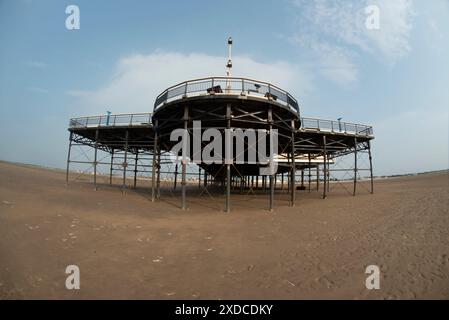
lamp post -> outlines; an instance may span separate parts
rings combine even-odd
[[[231,37],[229,37],[228,40],[228,61],[226,65],[227,70],[226,73],[227,81],[226,86],[226,90],[229,94],[231,91],[231,85],[229,79],[231,77],[232,61],[232,53],[231,55],[232,49],[232,44],[233,42]]]
[[[106,119],[106,126],[109,126],[111,112],[110,111],[106,111],[107,116]]]
[[[341,120],[342,118],[341,117],[337,119],[339,127],[339,132],[343,131],[342,130],[341,125]]]

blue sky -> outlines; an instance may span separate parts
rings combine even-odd
[[[186,79],[214,75],[224,75],[226,58],[226,39],[231,34],[234,40],[234,74],[273,82],[291,92],[299,100],[303,116],[330,118],[373,125],[376,138],[373,143],[375,174],[391,174],[444,169],[448,168],[449,42],[449,1],[441,0],[424,1],[394,0],[338,1],[304,0],[288,1],[64,1],[0,0],[0,159],[64,168],[68,138],[67,125],[69,117],[102,114],[108,109],[116,113],[135,112],[150,112],[155,98],[164,88]],[[364,24],[366,18],[365,7],[373,4],[379,6],[380,30],[367,30]],[[80,30],[67,30],[65,7],[73,3],[80,8]]]

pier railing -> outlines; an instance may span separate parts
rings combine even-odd
[[[337,120],[329,120],[314,118],[301,118],[301,129],[304,130],[322,131],[329,132],[341,133],[352,134],[362,136],[373,136],[373,127],[371,126],[346,122],[342,122]]]
[[[294,97],[284,90],[276,86],[269,83],[245,78],[227,77],[210,77],[190,80],[180,83],[168,88],[157,97],[154,106],[155,110],[165,103],[185,97],[189,97],[201,95],[213,94],[240,94],[252,96],[262,97],[279,103],[290,108],[296,112],[299,112],[298,102]]]
[[[152,119],[152,113],[135,113],[131,114],[119,114],[103,115],[74,118],[70,119],[69,128],[110,127],[116,127],[125,126],[129,127],[136,126],[150,126]],[[329,120],[323,119],[302,117],[300,130],[311,131],[319,131],[341,133],[352,134],[366,136],[373,136],[373,127],[366,125],[346,122],[342,122],[337,120]]]
[[[120,114],[93,116],[74,118],[70,119],[69,128],[78,128],[101,127],[108,127],[131,126],[147,126],[151,125],[152,118],[152,113],[136,113],[132,114]]]

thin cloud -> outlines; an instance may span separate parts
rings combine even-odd
[[[65,94],[74,97],[87,97],[91,95],[93,93],[89,91],[77,90],[69,90],[64,92]]]
[[[25,64],[26,66],[34,68],[47,68],[48,66],[48,64],[44,62],[38,61],[26,61]]]
[[[45,94],[49,92],[50,91],[44,88],[32,86],[31,87],[27,87],[27,90],[34,92],[40,93],[44,93]]]
[[[89,112],[103,112],[108,109],[114,112],[151,112],[157,95],[170,86],[186,80],[212,76],[225,76],[225,57],[215,56],[199,53],[185,54],[174,52],[163,52],[159,50],[146,55],[141,54],[128,56],[118,61],[110,81],[95,90],[88,91],[72,90],[66,91],[67,95],[81,98],[80,104],[87,107]],[[281,61],[270,63],[259,62],[248,56],[235,56],[233,60],[233,76],[253,78],[273,83],[297,96],[301,96],[311,90],[311,78],[307,72],[297,65]]]
[[[341,84],[357,81],[357,65],[353,62],[355,57],[362,54],[370,54],[377,57],[381,61],[391,66],[410,52],[411,48],[409,41],[412,28],[413,4],[411,0],[368,0],[364,2],[353,1],[297,0],[292,3],[297,11],[296,21],[297,33],[288,38],[293,42],[312,51],[318,62],[318,67],[324,64],[328,68],[323,68],[321,73],[327,78]],[[364,10],[367,5],[378,5],[380,12],[380,30],[368,30],[365,25],[366,15]]]

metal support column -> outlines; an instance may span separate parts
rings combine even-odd
[[[174,181],[174,185],[173,189],[176,190],[177,184],[178,169],[178,165],[176,162],[175,166]]]
[[[137,173],[138,157],[138,150],[136,150],[135,162],[134,173],[134,182],[133,186],[135,190],[136,189],[137,183]]]
[[[113,168],[114,152],[114,148],[112,148],[111,151],[111,155],[110,170],[110,175],[109,180],[111,186],[112,184],[112,180]]]
[[[327,164],[327,158],[326,141],[326,137],[327,136],[323,135],[323,162],[324,166],[323,171],[324,185],[323,190],[323,194],[322,196],[324,200],[326,198],[327,186],[327,169],[328,171]]]
[[[370,174],[371,190],[371,194],[373,194],[374,190],[373,172],[372,163],[371,145],[370,141],[368,141],[368,152],[369,156]]]
[[[328,154],[326,158],[327,160],[327,191],[329,194],[330,190],[330,177],[331,173],[329,172],[331,172],[330,167],[330,161],[331,161],[329,156]]]
[[[231,164],[226,162],[226,197],[225,212],[229,213],[230,211],[230,203],[231,183]],[[229,131],[231,127],[231,115],[232,111],[231,108],[231,104],[227,104],[226,109],[226,127]],[[225,149],[231,147],[225,145]],[[228,159],[228,162],[230,160],[232,159]]]
[[[301,189],[304,189],[304,169],[302,169],[301,172]]]
[[[358,138],[354,137],[354,179],[353,192],[353,196],[357,195],[356,194],[357,176],[358,173],[357,168],[357,139]]]
[[[94,189],[97,190],[97,161],[98,143],[99,131],[97,127],[96,131],[95,136],[94,157]]]
[[[182,183],[181,187],[182,193],[182,198],[181,207],[184,211],[186,208],[186,170],[188,151],[183,149],[185,146],[190,144],[183,140],[184,142],[183,148],[182,167]],[[190,139],[190,138],[187,131],[188,129],[189,113],[189,109],[188,105],[185,105],[184,112],[184,118],[183,116],[184,124],[184,130],[185,130],[183,139]]]
[[[68,185],[69,176],[70,160],[71,151],[72,145],[73,136],[73,132],[70,132],[69,139],[69,146],[67,159],[66,176],[66,184]]]
[[[128,143],[129,133],[127,129],[125,135],[125,145],[124,149],[125,153],[124,155],[123,170],[123,175],[122,188],[122,192],[124,191],[126,184],[126,179],[127,163]]]
[[[311,190],[311,157],[309,152],[308,154],[308,191],[310,194]]]
[[[284,189],[284,173],[282,173],[281,176],[281,191],[285,190]]]
[[[273,153],[272,155],[273,148],[272,144],[273,134],[272,130],[273,130],[272,108],[270,105],[268,112],[268,120],[270,136],[270,161],[273,159],[274,160]],[[271,171],[270,178],[270,193],[269,210],[273,212],[274,197],[275,177],[275,173]],[[272,164],[270,163],[270,167]]]
[[[158,165],[157,166],[156,185],[156,199],[160,199],[160,182],[161,164],[161,153],[160,149],[158,150],[157,161]]]
[[[295,206],[295,199],[296,193],[295,195],[296,190],[295,183],[295,173],[296,169],[295,162],[295,124],[294,120],[291,120],[291,131],[292,129],[291,136],[291,146],[292,144],[291,153],[291,177],[290,175],[291,180],[290,184],[291,190],[291,206]]]
[[[154,202],[156,197],[156,168],[157,165],[156,162],[158,151],[158,120],[155,120],[154,125],[154,130],[155,134],[153,144],[154,142],[153,147],[152,176],[152,202]]]

